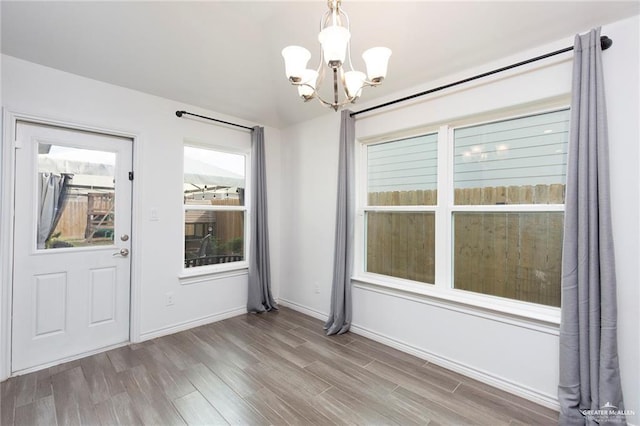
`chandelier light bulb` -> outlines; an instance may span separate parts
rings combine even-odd
[[[298,46],[287,46],[282,51],[282,55],[285,61],[285,71],[287,78],[293,82],[299,82],[301,79],[308,62],[311,57],[311,53],[305,48]]]
[[[366,65],[367,73],[369,80],[376,83],[380,82],[386,77],[388,62],[391,55],[391,50],[385,47],[374,47],[365,51],[362,55]]]
[[[298,87],[298,92],[301,97],[306,101],[311,99],[314,97],[317,79],[318,77],[318,72],[312,69],[305,69],[302,74],[300,83],[301,83]]]
[[[349,71],[344,74],[345,87],[348,97],[356,99],[360,96],[366,79],[366,75],[362,72],[358,71]]]
[[[323,55],[327,65],[332,68],[338,68],[344,63],[348,44],[351,36],[349,31],[347,28],[339,26],[331,26],[322,30],[318,35],[318,39],[322,46]]]

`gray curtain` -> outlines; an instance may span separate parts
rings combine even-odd
[[[263,127],[255,126],[252,132],[252,151],[251,158],[253,166],[252,170],[251,205],[252,212],[250,228],[251,236],[249,262],[247,311],[257,313],[274,310],[277,306],[272,296],[271,289],[271,283],[268,226],[267,205],[267,192],[265,162],[264,133]]]
[[[324,327],[328,335],[341,334],[349,330],[352,316],[351,295],[351,277],[353,264],[354,225],[355,211],[354,156],[355,146],[355,119],[350,115],[352,111],[342,110],[341,115],[339,150],[339,159],[335,239],[334,264],[331,299],[331,305],[329,317]]]
[[[50,173],[39,173],[38,178],[39,210],[37,236],[37,249],[44,249],[47,241],[52,235],[59,221],[62,214],[67,196],[67,188],[72,176],[67,174],[57,175]]]
[[[617,416],[615,410],[624,410],[617,351],[617,312],[615,267],[611,225],[607,126],[601,57],[600,28],[575,38],[570,132],[567,179],[562,269],[562,304],[560,334],[560,371],[558,397],[561,406],[560,425],[605,424],[626,424],[623,416]],[[601,413],[591,413],[587,410],[599,410]]]

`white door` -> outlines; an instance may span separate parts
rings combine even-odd
[[[16,134],[14,246],[12,343],[12,373],[59,361],[129,340],[131,217],[132,186],[128,175],[132,168],[132,143],[130,139],[25,122],[17,122]]]

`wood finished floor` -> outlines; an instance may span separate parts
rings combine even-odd
[[[7,380],[1,384],[0,425],[207,425],[211,424],[276,425],[331,425],[335,424],[392,425],[428,424],[433,425],[557,425],[556,412],[439,367],[412,356],[351,333],[329,338],[324,335],[321,322],[285,307],[278,312],[258,315],[244,315],[142,343],[128,346]]]

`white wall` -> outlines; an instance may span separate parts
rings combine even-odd
[[[288,129],[281,135],[287,143],[283,144],[282,173],[286,178],[283,182],[284,205],[281,219],[283,251],[281,297],[285,303],[293,303],[312,310],[324,313],[328,312],[334,248],[333,243],[335,216],[335,193],[337,182],[338,153],[337,140],[339,124],[333,113]]]
[[[134,289],[138,289],[134,311],[138,313],[139,334],[143,339],[243,312],[246,308],[247,280],[246,272],[218,279],[208,278],[185,286],[178,278],[182,270],[183,249],[182,170],[183,143],[185,139],[233,147],[250,148],[250,132],[227,126],[175,116],[175,111],[182,109],[250,126],[255,124],[158,97],[92,80],[20,60],[9,56],[2,56],[2,106],[7,111],[131,134],[135,136],[134,159],[135,164],[134,231],[132,236],[134,267]],[[266,127],[265,132],[269,194],[272,264],[273,292],[278,295],[280,276],[280,187],[280,130]],[[175,305],[166,307],[166,292],[174,292]],[[159,221],[151,221],[151,209],[157,209]],[[2,215],[5,219],[9,213],[8,206],[3,205]],[[6,279],[1,284],[6,288],[9,284]]]
[[[493,317],[484,311],[469,311],[464,306],[355,283],[353,291],[353,330],[496,385],[552,407],[557,405],[558,355],[558,325],[531,322],[508,316]],[[640,412],[639,370],[640,348],[638,308],[640,300],[638,285],[640,179],[637,166],[639,157],[638,141],[639,91],[638,31],[640,19],[634,18],[604,26],[602,32],[614,40],[614,46],[604,53],[605,74],[609,119],[612,171],[611,175],[614,230],[616,244],[619,303],[619,344],[623,386],[628,408]],[[283,303],[322,318],[328,315],[332,274],[339,114],[333,114],[283,130],[283,174],[287,176],[283,189],[291,201],[284,210],[282,222],[290,227],[283,235],[287,261],[283,266],[283,281],[280,294]],[[571,54],[565,55],[397,106],[357,117],[356,138],[371,137],[441,122],[461,120],[485,111],[511,110],[518,105],[566,99],[570,91],[571,71]],[[545,46],[437,81],[432,81],[381,100],[352,108],[358,110],[377,103],[413,93],[571,45],[573,36]],[[638,417],[628,419],[637,425]]]

